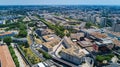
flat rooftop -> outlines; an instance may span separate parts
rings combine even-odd
[[[48,42],[46,42],[42,44],[48,48],[51,48],[58,44],[60,41],[59,37],[56,35],[46,35],[42,37]]]
[[[67,48],[69,49],[65,49],[61,51],[64,52],[70,55],[75,56],[80,58],[90,53],[87,51],[87,50],[79,48],[78,49],[72,48]]]
[[[64,39],[64,43],[65,41],[68,45],[73,46],[74,44],[69,37],[65,36]]]
[[[44,40],[49,41],[55,40],[58,39],[57,35],[49,34],[51,35],[46,35],[42,36]]]
[[[47,42],[43,43],[44,46],[48,48],[52,48],[57,45],[60,41],[55,39],[56,40],[54,40]]]
[[[113,41],[113,42],[116,46],[120,46],[120,41],[116,39],[111,40]]]
[[[80,46],[85,47],[89,47],[93,45],[90,41],[79,41],[77,42]]]
[[[101,32],[94,32],[90,34],[98,38],[107,38],[107,34],[99,33]]]
[[[14,62],[12,58],[8,49],[7,45],[0,45],[0,58],[2,67],[16,67]]]
[[[9,34],[12,34],[12,32],[1,32],[0,35],[1,36]]]

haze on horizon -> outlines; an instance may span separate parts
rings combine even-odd
[[[0,5],[120,5],[120,0],[0,0]]]

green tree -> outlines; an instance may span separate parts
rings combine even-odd
[[[6,37],[2,40],[8,45],[10,45],[10,44],[12,41],[11,37]]]
[[[27,35],[27,31],[25,30],[20,30],[18,35],[20,36],[18,37],[26,37]]]
[[[88,28],[89,28],[93,25],[91,24],[93,23],[90,22],[86,23],[85,27]]]

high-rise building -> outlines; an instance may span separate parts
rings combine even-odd
[[[120,32],[120,20],[114,19],[113,26],[112,25],[112,30],[115,32]]]
[[[101,17],[100,26],[105,27],[106,25],[106,18],[105,17]]]

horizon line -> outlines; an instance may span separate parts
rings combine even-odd
[[[0,6],[120,6],[120,5],[116,5],[108,4],[17,4],[19,5],[15,4],[10,4],[6,5],[6,4],[1,5],[0,3]]]

